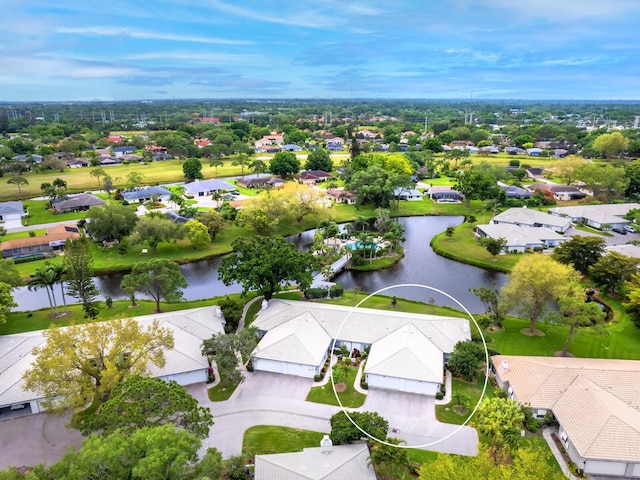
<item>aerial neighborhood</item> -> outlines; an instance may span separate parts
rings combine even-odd
[[[633,115],[606,124],[598,105],[479,102],[472,114],[443,103],[424,108],[407,101],[330,101],[286,104],[233,100],[205,106],[199,101],[111,104],[109,116],[91,117],[92,104],[0,106],[0,432],[0,478],[91,478],[99,461],[109,478],[270,479],[408,479],[469,478],[469,472],[489,472],[485,478],[510,470],[515,478],[640,478],[640,130]],[[148,467],[149,477],[122,474]]]

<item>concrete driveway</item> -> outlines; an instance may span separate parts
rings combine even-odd
[[[81,447],[84,438],[77,430],[67,429],[65,425],[70,422],[70,415],[61,416],[41,413],[4,420],[0,420],[0,469],[4,469],[10,466],[19,466],[41,463],[51,464],[57,462],[70,446],[77,448]]]

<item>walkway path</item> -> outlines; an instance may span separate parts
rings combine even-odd
[[[542,430],[543,439],[544,438],[548,444],[562,471],[566,477],[572,480],[578,480],[569,470],[561,453],[552,437],[552,433],[557,433],[555,428],[545,427]]]
[[[450,371],[446,370],[445,390],[445,394],[442,400],[435,399],[435,405],[445,405],[451,402],[452,394],[452,376]]]

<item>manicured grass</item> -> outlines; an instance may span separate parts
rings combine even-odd
[[[245,319],[245,328],[251,326],[262,306],[262,302],[260,301],[256,301],[248,308],[247,313]]]
[[[21,238],[25,238],[29,236],[30,231],[25,231],[21,232],[8,233],[0,239],[4,242],[5,241]],[[37,229],[30,230],[36,233],[34,234],[37,236],[46,235],[46,229]]]
[[[435,252],[447,258],[488,269],[506,272],[509,272],[522,257],[522,254],[510,254],[498,255],[494,257],[482,246],[476,240],[474,234],[474,226],[468,223],[464,223],[455,228],[455,232],[453,237],[449,238],[443,233],[437,235],[432,238],[431,245]]]
[[[412,449],[408,449],[408,458],[411,463],[419,466],[424,464],[429,463],[437,459],[438,452],[431,451],[414,448],[410,448]]]
[[[214,387],[208,389],[208,394],[209,400],[215,402],[224,401],[228,400],[235,390],[239,384],[229,383],[222,380],[219,384]]]
[[[49,307],[30,312],[13,312],[9,314],[8,321],[0,326],[0,335],[47,329],[51,325],[64,326],[74,323],[78,324],[87,322],[82,311],[81,305],[68,305],[69,315],[55,319],[48,317],[51,311]],[[132,308],[128,300],[113,301],[113,308],[107,310],[104,306],[104,302],[100,302],[101,306],[97,319],[101,321],[117,318],[150,315],[155,313],[155,302],[146,300],[137,300],[138,306]],[[161,302],[162,312],[176,311],[194,308],[198,308],[215,305],[222,296],[209,299],[169,303]],[[239,294],[230,294],[229,297],[242,302],[248,299],[241,299]],[[59,303],[60,301],[59,288],[56,288],[56,295]],[[59,305],[59,311],[63,311],[63,307]]]
[[[546,462],[557,474],[561,474],[562,472],[561,468],[550,449],[546,441],[542,436],[540,431],[533,435],[520,438],[519,443],[520,448],[528,448],[542,452]]]
[[[279,426],[259,425],[247,429],[244,434],[243,441],[242,454],[251,457],[256,455],[295,452],[301,451],[305,448],[319,447],[324,434],[319,432]]]
[[[67,221],[77,221],[86,217],[87,211],[60,213],[53,213],[53,210],[47,209],[49,202],[46,200],[28,200],[23,201],[23,205],[28,208],[29,216],[25,217],[23,221],[26,225],[36,225],[48,223]]]
[[[367,396],[357,392],[353,386],[357,373],[357,367],[350,367],[346,383],[347,387],[345,391],[338,393],[341,402],[344,407],[349,407],[356,408],[362,406]],[[331,381],[325,385],[311,388],[306,400],[312,402],[333,405],[338,405],[332,386]]]
[[[397,263],[405,256],[400,246],[397,253],[394,253],[390,256],[386,256],[378,258],[374,258],[370,260],[366,260],[364,264],[357,266],[352,266],[351,269],[361,271],[372,271],[389,268]]]
[[[613,234],[596,229],[583,225],[576,225],[574,228],[578,230],[587,232],[603,236],[609,237],[613,237]]]
[[[441,422],[460,425],[464,422],[480,399],[484,382],[484,377],[473,383],[466,382],[457,378],[452,378],[452,395],[458,392],[466,396],[466,403],[468,410],[465,415],[460,415],[452,409],[457,404],[455,396],[452,397],[452,401],[446,405],[436,405],[436,418]],[[484,398],[490,398],[494,397],[491,385],[488,383]]]

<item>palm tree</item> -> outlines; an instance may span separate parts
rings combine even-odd
[[[29,290],[36,290],[40,288],[44,288],[46,289],[52,313],[53,316],[57,315],[57,306],[53,286],[56,282],[56,273],[49,268],[49,264],[36,269],[34,273],[30,275],[30,279],[27,286]]]
[[[54,283],[59,283],[60,287],[61,294],[63,301],[65,314],[68,314],[68,310],[66,302],[66,298],[64,292],[64,283],[63,276],[65,272],[66,274],[66,269],[63,263],[56,263],[48,266],[49,270],[53,272],[52,276],[56,279]]]
[[[6,182],[9,184],[13,184],[17,186],[19,191],[19,195],[21,195],[21,186],[23,185],[27,185],[29,184],[28,180],[24,177],[18,175],[13,177],[12,177]]]
[[[216,207],[219,207],[220,205],[220,200],[222,196],[220,190],[214,190],[212,194],[212,200],[216,202]]]
[[[209,166],[215,168],[215,173],[217,176],[217,171],[219,166],[223,166],[225,164],[224,163],[221,159],[217,158],[212,158],[210,161]]]

